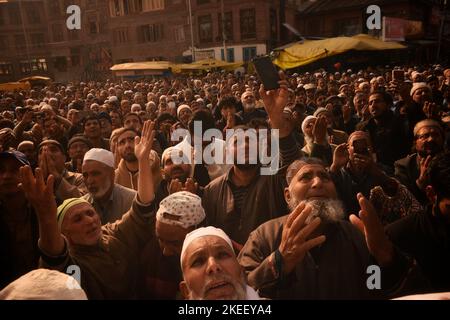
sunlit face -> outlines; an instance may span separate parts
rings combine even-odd
[[[196,300],[200,299],[205,300],[226,300],[245,299],[245,290],[246,286],[243,271],[237,260],[233,250],[226,241],[219,237],[215,236],[205,236],[196,239],[187,247],[183,257],[182,266],[184,281],[180,284],[180,288],[186,298],[192,300]]]
[[[110,191],[111,191],[114,184],[114,169],[109,167],[102,163],[97,161],[92,160],[88,160],[83,162],[82,168],[82,172],[85,184],[90,194],[96,199],[102,199]]]
[[[306,164],[300,168],[292,180],[287,191],[286,197],[289,199],[293,197],[299,201],[308,200],[318,200],[335,199],[337,198],[337,194],[335,186],[328,171],[321,165],[317,164]]]
[[[119,153],[120,157],[126,161],[132,162],[137,160],[136,156],[135,155],[135,141],[136,133],[132,131],[126,131],[118,137],[117,142],[117,150]]]
[[[124,125],[124,127],[129,129],[133,129],[138,132],[140,132],[142,128],[142,124],[141,124],[140,120],[137,115],[129,115],[129,116],[125,118]]]
[[[61,229],[62,233],[66,236],[70,244],[89,246],[96,245],[100,239],[102,234],[101,225],[101,221],[99,216],[91,205],[87,203],[83,203],[75,205],[65,214]]]
[[[419,104],[423,104],[424,102],[432,100],[431,99],[431,90],[428,88],[421,88],[416,90],[415,91],[412,97],[413,101]]]
[[[371,114],[374,118],[378,118],[384,114],[387,111],[388,107],[381,94],[372,94],[369,98],[369,110]]]
[[[425,157],[429,155],[434,156],[439,152],[443,150],[444,142],[443,137],[441,132],[438,128],[434,127],[422,127],[417,133],[415,139],[415,145],[417,153],[421,156]]]
[[[69,149],[68,152],[69,156],[72,160],[77,159],[83,159],[85,154],[89,149],[89,146],[83,142],[82,141],[78,141],[71,144]]]

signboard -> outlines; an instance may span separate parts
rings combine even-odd
[[[201,50],[196,50],[195,53],[195,57],[196,61],[210,59],[214,59],[215,57],[215,55],[214,50],[207,50],[199,51]]]
[[[382,36],[383,41],[404,41],[405,39],[405,35],[404,31],[405,21],[404,19],[387,17],[383,17]]]

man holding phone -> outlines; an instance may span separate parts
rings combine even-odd
[[[405,211],[401,213],[397,212],[384,212],[380,212],[382,223],[392,222],[409,213],[422,210],[419,204],[405,186],[401,185],[394,179],[389,177],[383,170],[383,166],[376,163],[369,135],[365,132],[361,131],[356,131],[349,136],[348,142],[338,146],[334,151],[333,160],[330,171],[340,197],[343,201],[346,208],[346,212],[353,213],[359,211],[359,205],[357,200],[354,195],[361,192],[366,198],[371,198],[376,186],[381,186],[382,193],[390,197],[398,197],[393,200],[399,203],[403,203],[409,201],[410,206],[405,206]]]

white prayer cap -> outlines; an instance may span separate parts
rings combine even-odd
[[[417,91],[419,89],[425,88],[431,91],[431,88],[427,83],[423,82],[417,82],[415,83],[414,83],[410,91],[410,96],[413,96],[416,90]]]
[[[98,148],[93,148],[86,152],[86,153],[84,157],[83,163],[89,160],[92,160],[100,162],[112,168],[114,168],[114,158],[113,153],[104,149]]]
[[[177,116],[178,118],[182,110],[187,109],[191,110],[190,106],[189,106],[185,104],[181,105],[180,105],[177,110]]]
[[[205,212],[202,206],[201,198],[195,194],[185,191],[180,191],[172,194],[162,200],[156,215],[156,220],[171,225],[175,225],[187,229],[193,226],[199,225],[206,217]]]
[[[111,103],[115,102],[118,102],[118,100],[117,96],[110,96],[109,98],[109,102],[113,102]]]
[[[41,269],[37,269],[28,273],[11,283],[0,292],[0,300],[87,300],[87,297],[84,291],[73,277],[55,270]]]
[[[181,253],[181,266],[183,266],[183,260],[185,252],[191,243],[198,238],[208,236],[214,236],[219,237],[226,241],[227,243],[233,251],[234,252],[233,246],[231,240],[223,230],[212,226],[207,226],[209,227],[205,227],[199,228],[193,231],[186,235],[183,245]]]
[[[169,156],[172,158],[172,162],[175,158],[181,159],[183,164],[190,164],[189,161],[189,157],[188,157],[184,154],[182,149],[177,147],[178,146],[172,146],[174,147],[170,147],[166,148],[162,154],[161,161],[161,166],[165,167],[164,166],[165,162]]]

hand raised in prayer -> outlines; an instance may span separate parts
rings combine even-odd
[[[313,129],[314,142],[318,144],[326,144],[327,142],[326,138],[327,130],[327,125],[325,116],[321,116],[315,121]]]
[[[294,269],[298,263],[302,261],[306,253],[311,249],[323,243],[326,239],[325,235],[321,235],[310,239],[311,234],[315,231],[322,221],[318,216],[307,224],[307,219],[312,212],[312,207],[302,202],[295,208],[293,212],[289,214],[283,228],[281,243],[278,249],[282,257],[283,273],[286,275],[290,274]]]
[[[149,120],[144,123],[141,137],[135,137],[135,154],[139,162],[143,161],[147,161],[149,158],[151,149],[152,149],[155,133],[154,126],[155,128],[155,123]]]
[[[289,135],[292,128],[286,125],[283,116],[283,109],[287,106],[289,94],[288,89],[288,83],[285,76],[284,72],[280,71],[279,74],[281,80],[278,82],[281,88],[277,89],[268,91],[265,90],[263,85],[260,86],[259,92],[264,104],[264,107],[268,115],[273,129],[280,129],[280,137],[284,137]]]
[[[371,254],[381,266],[387,266],[392,262],[394,254],[393,245],[386,235],[383,227],[375,209],[368,199],[366,199],[360,192],[357,197],[361,209],[358,217],[354,214],[350,216],[351,223],[359,229],[365,236],[368,249]]]
[[[342,167],[346,166],[349,160],[348,146],[347,143],[343,143],[336,147],[334,151],[333,158],[333,162],[330,168],[331,172],[336,172],[342,168]]]
[[[194,182],[194,179],[190,178],[188,178],[184,184],[178,179],[174,179],[170,182],[169,189],[169,194],[171,194],[182,191],[186,191],[191,193],[196,194],[198,189],[198,183]]]
[[[428,168],[430,163],[431,163],[432,157],[431,155],[428,155],[426,158],[421,160],[420,163],[420,173],[419,177],[416,182],[420,189],[424,189],[425,186],[428,180],[428,176],[427,171]]]
[[[36,168],[34,177],[30,166],[24,166],[20,168],[19,174],[21,183],[18,185],[24,192],[26,197],[36,210],[36,212],[40,219],[43,219],[47,221],[56,221],[56,214],[57,210],[56,203],[53,191],[54,189],[54,177],[51,175],[48,176],[45,183],[42,171],[40,168]]]

